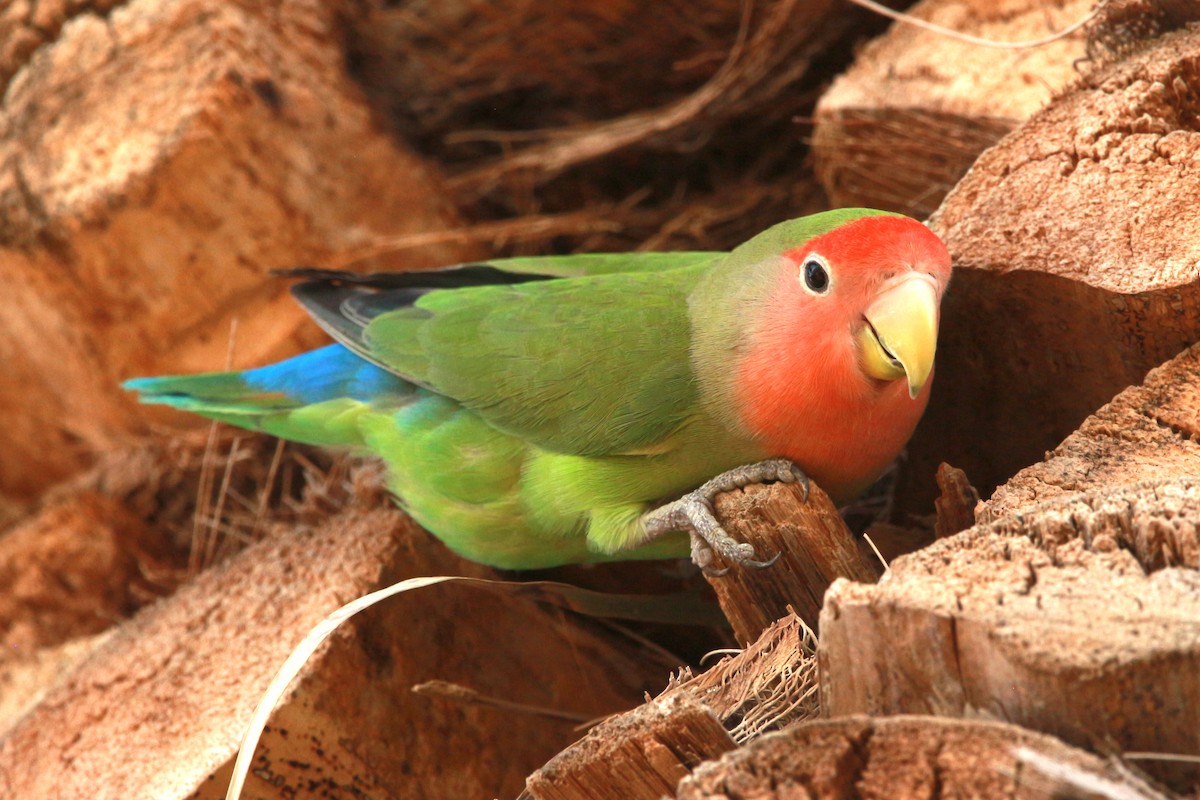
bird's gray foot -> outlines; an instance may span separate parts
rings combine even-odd
[[[722,575],[728,570],[716,570],[711,567],[714,552],[720,554],[728,563],[757,568],[769,567],[779,558],[778,554],[766,561],[756,560],[753,545],[736,541],[722,528],[713,513],[713,499],[720,493],[767,481],[775,481],[800,484],[806,501],[809,490],[808,477],[792,462],[785,459],[772,459],[752,464],[740,466],[715,477],[681,498],[651,511],[641,517],[649,540],[671,531],[687,531],[691,537],[691,552],[693,561],[709,575]]]

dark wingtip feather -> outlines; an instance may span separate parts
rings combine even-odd
[[[346,271],[315,267],[302,265],[286,268],[272,269],[269,274],[275,277],[312,280],[316,279],[329,280],[351,279],[359,274]]]
[[[290,288],[293,296],[328,334],[361,357],[387,369],[386,365],[378,363],[363,339],[364,331],[374,318],[390,311],[413,306],[422,296],[432,291],[520,283],[552,279],[550,275],[510,272],[485,263],[471,263],[430,271],[359,273],[304,267],[274,271],[276,275],[301,280]]]

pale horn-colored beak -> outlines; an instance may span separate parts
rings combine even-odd
[[[866,323],[858,336],[863,369],[871,377],[886,381],[907,377],[910,397],[915,399],[928,379],[934,365],[938,328],[938,296],[935,281],[924,273],[908,273],[896,281],[887,283],[865,311]]]

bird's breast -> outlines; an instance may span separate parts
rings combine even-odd
[[[782,375],[768,373],[743,375],[740,403],[744,425],[761,441],[772,456],[785,457],[795,462],[840,505],[849,502],[867,488],[902,451],[927,405],[930,383],[912,400],[903,381],[894,381],[881,385],[859,376],[824,373],[825,380],[814,380],[812,375]]]

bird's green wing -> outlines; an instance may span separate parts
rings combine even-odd
[[[506,260],[436,272],[360,277],[322,275],[294,289],[298,298],[326,330],[357,353],[397,375],[457,401],[498,428],[549,450],[580,455],[602,455],[654,449],[694,413],[696,394],[689,358],[690,334],[687,297],[703,269],[721,254],[669,253]]]
[[[720,252],[686,251],[682,252],[610,253],[580,254],[575,255],[519,257],[497,259],[487,262],[492,267],[509,273],[546,275],[556,277],[577,277],[618,273],[659,272],[666,270],[709,263],[727,254]]]

